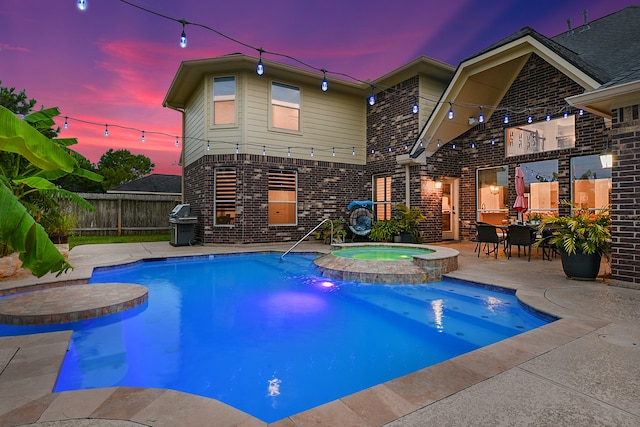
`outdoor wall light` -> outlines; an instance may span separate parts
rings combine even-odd
[[[612,152],[609,146],[609,141],[607,141],[607,145],[605,149],[606,150],[603,150],[599,156],[600,158],[602,168],[612,168],[613,158]]]

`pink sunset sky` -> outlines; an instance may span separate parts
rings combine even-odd
[[[63,128],[64,116],[68,117],[69,128],[61,132],[60,137],[77,137],[79,142],[74,148],[95,163],[110,148],[127,150],[150,157],[155,166],[154,173],[180,174],[179,160],[180,148],[175,146],[176,136],[181,136],[181,114],[162,106],[162,102],[181,61],[213,57],[238,52],[256,56],[258,48],[291,56],[317,68],[350,75],[360,80],[373,80],[422,55],[456,66],[466,58],[526,26],[550,37],[566,31],[569,18],[574,28],[583,24],[583,10],[587,9],[591,21],[635,3],[621,0],[543,1],[500,0],[485,2],[466,0],[434,1],[430,0],[360,1],[247,0],[218,2],[197,0],[87,0],[87,10],[79,11],[76,0],[0,0],[0,80],[3,86],[26,90],[28,96],[38,101],[37,107],[59,107],[62,116],[57,125]],[[243,43],[236,43],[200,26],[186,25],[188,45],[185,49],[178,47],[182,25],[166,17],[187,21],[209,27]],[[263,58],[278,61],[282,58],[264,54]],[[103,136],[106,123],[109,127],[109,137]],[[145,142],[141,142],[141,130],[145,131]],[[134,5],[157,13],[145,12]]]

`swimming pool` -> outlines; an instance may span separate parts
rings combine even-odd
[[[490,291],[449,281],[420,285],[374,285],[332,280],[314,275],[311,268],[312,254],[290,254],[283,263],[277,254],[246,254],[160,260],[95,271],[91,282],[133,282],[149,286],[148,304],[120,314],[71,324],[33,328],[0,326],[0,334],[12,335],[73,328],[75,332],[54,391],[119,386],[168,388],[217,399],[267,422],[272,422],[352,393],[409,373],[546,323],[521,308],[514,295]]]

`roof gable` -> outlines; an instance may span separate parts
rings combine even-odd
[[[108,190],[107,193],[120,193],[171,194],[182,194],[182,179],[180,175],[157,174],[151,174],[127,183],[118,185]]]

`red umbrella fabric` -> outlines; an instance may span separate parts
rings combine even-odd
[[[517,197],[513,206],[514,210],[521,214],[527,211],[528,209],[527,199],[524,196],[525,189],[524,174],[520,166],[515,168],[515,183],[516,193]]]

